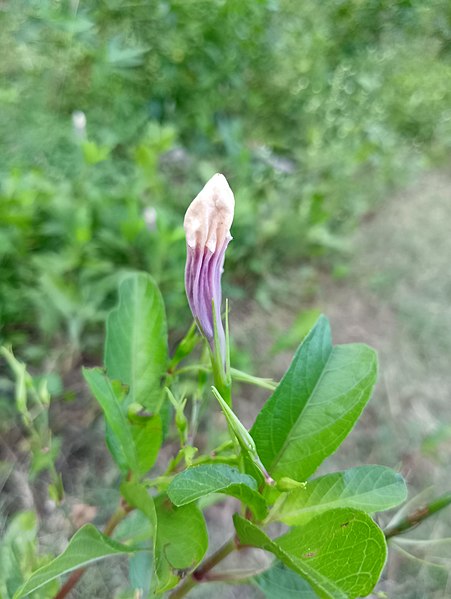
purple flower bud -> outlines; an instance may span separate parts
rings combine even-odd
[[[214,354],[214,323],[216,319],[220,355],[224,366],[225,362],[225,335],[221,317],[221,279],[226,249],[231,238],[230,229],[233,219],[235,201],[233,193],[229,186],[225,177],[221,174],[215,174],[207,183],[190,205],[186,213],[184,222],[187,244],[187,258],[185,274],[185,280],[186,292],[192,313],[202,333],[209,343]],[[215,316],[213,316],[212,303],[214,303]]]

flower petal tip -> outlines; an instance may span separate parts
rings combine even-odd
[[[231,241],[230,229],[233,221],[235,201],[233,193],[224,175],[216,173],[206,184],[189,206],[185,216],[184,223],[188,247],[206,247],[213,253],[227,241]]]

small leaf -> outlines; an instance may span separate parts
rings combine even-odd
[[[166,372],[168,357],[166,317],[163,300],[156,284],[148,274],[138,273],[122,281],[119,291],[119,304],[110,314],[107,320],[107,330],[105,348],[105,363],[109,377],[120,381],[130,387],[130,401],[139,403],[151,412],[157,412],[161,404],[162,394],[161,382]]]
[[[335,451],[351,430],[370,397],[377,376],[377,359],[374,350],[362,344],[332,346],[329,322],[322,316],[299,348],[286,374],[258,416],[250,432],[256,443],[258,455],[269,472],[276,480],[282,477],[288,477],[302,481],[307,479],[327,457]]]
[[[330,599],[352,599],[369,594],[376,584],[386,560],[386,542],[382,532],[367,514],[351,509],[338,509],[328,511],[313,519],[304,526],[295,528],[285,535],[272,540],[259,528],[235,513],[234,524],[241,543],[270,551],[286,565],[304,578],[321,598]]]
[[[262,496],[257,492],[257,484],[254,478],[248,475],[240,473],[237,469],[225,464],[206,464],[187,469],[176,476],[169,485],[167,492],[172,502],[178,506],[185,505],[212,493],[223,493],[237,498],[251,508],[257,518],[262,519],[266,512],[266,503]]]
[[[322,512],[339,507],[349,507],[369,513],[387,510],[401,503],[406,499],[407,493],[405,482],[401,475],[388,468],[381,466],[361,466],[344,471],[326,475],[308,482],[305,486],[281,495],[270,514],[270,520],[279,520],[289,525],[295,525],[304,524],[313,517]]]
[[[87,524],[78,530],[72,538],[64,552],[48,564],[35,571],[20,589],[14,594],[14,599],[18,599],[25,596],[62,575],[70,572],[81,567],[109,556],[125,554],[135,551],[135,549],[118,543],[107,537],[101,533],[92,524]]]
[[[99,368],[89,369],[83,368],[83,375],[89,386],[91,391],[103,410],[109,430],[107,436],[108,444],[113,456],[118,460],[118,464],[121,468],[120,458],[118,456],[118,452],[125,457],[128,467],[135,471],[137,470],[137,461],[134,442],[129,423],[123,411],[111,382],[108,378]]]
[[[180,579],[195,568],[201,561],[208,547],[208,536],[205,521],[200,510],[193,504],[177,507],[172,504],[167,496],[163,495],[155,499],[155,504],[157,519],[157,532],[154,545],[155,570],[157,579],[155,591],[159,593],[170,589],[177,585]]]
[[[295,572],[286,566],[281,561],[276,561],[270,569],[254,577],[253,581],[268,599],[317,599],[318,595],[314,592],[308,583]]]

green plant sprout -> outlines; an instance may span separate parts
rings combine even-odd
[[[120,474],[120,502],[102,532],[90,522],[77,530],[62,553],[36,568],[14,569],[2,560],[1,599],[20,599],[28,596],[61,599],[68,596],[91,563],[121,554],[130,557],[130,597],[164,597],[179,599],[195,592],[196,586],[215,581],[256,585],[265,597],[282,597],[285,586],[302,598],[349,599],[368,596],[375,588],[386,562],[388,541],[409,530],[450,503],[449,494],[395,520],[383,531],[373,516],[402,504],[408,496],[405,481],[399,473],[383,465],[363,465],[315,477],[318,467],[335,452],[352,429],[369,400],[378,375],[376,351],[364,344],[333,345],[328,319],[320,316],[297,350],[282,380],[276,383],[231,368],[227,309],[224,329],[221,311],[221,275],[233,217],[234,197],[223,175],[214,175],[191,205],[185,219],[188,254],[186,269],[187,294],[195,321],[170,357],[164,301],[151,275],[140,272],[127,277],[119,287],[119,303],[108,315],[103,368],[83,369],[84,379],[104,414],[106,443]],[[30,376],[8,350],[1,351],[15,373],[17,405],[30,438],[32,454],[37,456],[50,441],[50,433],[41,433],[36,420],[48,411],[49,399],[44,387],[37,391]],[[222,495],[233,497],[240,505],[233,516],[234,534],[222,546],[211,551],[204,509]],[[227,423],[226,439],[209,451],[198,447],[199,402],[216,399]],[[250,430],[241,423],[234,410],[232,381],[263,387],[271,393]],[[263,550],[273,558],[243,573],[215,567],[233,553],[246,553],[255,549]],[[147,526],[116,539],[117,528],[134,511]],[[45,463],[51,474],[53,489],[60,483],[52,459]],[[171,456],[159,452],[166,443],[172,448]],[[35,404],[27,405],[27,392]],[[202,343],[209,351],[197,352]]]

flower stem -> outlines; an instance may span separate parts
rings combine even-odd
[[[180,599],[186,596],[189,591],[198,584],[209,580],[208,574],[214,567],[234,551],[239,549],[236,539],[232,538],[227,542],[208,558],[196,569],[192,572],[190,576],[186,578],[182,584],[172,592],[169,599]]]

